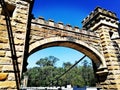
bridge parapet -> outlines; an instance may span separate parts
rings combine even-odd
[[[99,35],[91,30],[87,30],[83,28],[81,29],[77,26],[76,26],[73,27],[69,24],[64,25],[62,22],[58,22],[58,23],[55,22],[51,19],[48,20],[48,21],[43,18],[44,17],[40,17],[36,19],[32,19],[32,25],[33,27],[36,26],[34,27],[39,26],[37,27],[42,28],[46,27],[44,28],[48,27],[50,30],[50,28],[54,28],[62,30],[65,30],[69,32],[78,33],[89,35],[95,37],[99,37]]]
[[[63,38],[65,37],[69,39],[70,41],[73,40],[73,41],[76,40],[81,40],[89,45],[93,45],[91,46],[95,48],[99,51],[102,51],[100,50],[101,48],[99,41],[100,41],[99,34],[96,33],[89,30],[87,30],[83,28],[81,29],[78,27],[77,26],[73,27],[70,24],[64,25],[62,22],[56,23],[52,20],[51,19],[47,21],[43,18],[42,17],[38,19],[32,19],[31,26],[31,32],[30,37],[31,35],[30,44],[30,45],[37,41],[43,40],[49,38],[59,37]],[[34,46],[36,45],[32,45],[32,49]]]

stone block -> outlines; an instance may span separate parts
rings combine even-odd
[[[23,45],[24,43],[24,41],[19,39],[15,39],[15,45]]]
[[[2,25],[6,25],[6,21],[1,19],[0,20],[0,24]]]
[[[116,82],[120,84],[120,79],[116,79]]]
[[[20,65],[23,61],[22,58],[18,58],[18,62]]]
[[[0,58],[0,64],[4,64],[2,65],[7,64],[12,64],[12,63],[11,59],[7,57],[2,57],[4,58]]]
[[[16,82],[14,81],[0,81],[0,89],[4,89],[5,90],[9,88],[11,89],[15,89],[16,87]]]
[[[117,87],[116,83],[115,85],[111,84],[110,86],[109,84],[108,90],[118,90]]]
[[[111,85],[112,84],[116,84],[116,80],[110,80]]]
[[[4,37],[0,37],[0,43],[7,43],[8,41],[8,39]]]
[[[24,1],[20,1],[16,3],[22,5],[27,6],[28,4],[28,3]]]
[[[8,72],[13,72],[14,71],[13,66],[14,65],[5,65],[2,67],[2,71],[6,72],[10,71]]]
[[[108,69],[111,70],[119,70],[119,66],[108,66]]]
[[[42,29],[37,26],[33,26],[32,25],[31,29],[38,31]]]
[[[22,57],[23,53],[24,52],[16,52],[18,58],[21,57]]]
[[[4,47],[0,42],[0,50],[4,49]]]
[[[120,75],[120,71],[118,70],[109,70],[109,75],[117,75],[115,76]],[[114,76],[114,78],[115,78],[115,77]]]
[[[25,24],[27,21],[25,19],[19,18],[15,18],[14,21],[17,21],[15,22]],[[23,28],[22,26],[21,29]]]
[[[11,51],[6,51],[6,57],[11,57]]]
[[[93,39],[92,42],[94,43],[98,43],[100,41]]]
[[[0,43],[0,50],[10,50],[10,45],[7,43]]]
[[[15,36],[15,38],[22,40],[26,39],[25,38],[25,34],[23,33],[24,34],[19,33],[16,33]]]
[[[13,73],[9,73],[8,77],[8,81],[14,81],[15,79],[15,74]]]
[[[15,32],[17,28],[16,29],[16,25],[12,25],[12,29],[13,33]]]
[[[8,31],[0,31],[0,37],[6,37],[8,35],[7,32]]]
[[[21,9],[20,8],[17,12],[17,14],[25,14],[25,16],[27,12],[28,14],[28,11]],[[24,15],[23,17],[25,17]]]
[[[0,50],[0,57],[4,57],[5,55],[5,51],[4,50]]]
[[[114,75],[108,75],[107,79],[108,77],[108,80],[114,80],[114,78],[115,80]]]
[[[0,20],[5,20],[5,16],[1,15],[0,16]],[[1,6],[0,5],[0,10],[2,10]]]
[[[15,31],[15,32],[20,34],[24,34],[26,31],[24,30],[26,30],[25,26],[22,26],[22,28],[18,27],[16,27],[20,29]]]
[[[6,80],[8,76],[8,73],[0,73],[0,81]]]
[[[18,51],[22,52],[24,49],[24,47],[20,45],[17,45],[16,48],[17,53]]]
[[[109,85],[102,85],[102,90],[118,90],[117,87],[117,85],[111,85],[113,84]]]
[[[109,67],[110,65],[114,66],[118,66],[119,65],[117,61],[116,62],[112,59],[113,60],[107,63]]]
[[[106,58],[112,57],[116,57],[116,55],[111,53],[106,53],[104,54]]]

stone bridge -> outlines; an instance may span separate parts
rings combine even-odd
[[[102,89],[105,90],[120,90],[120,48],[119,27],[119,22],[117,17],[115,13],[99,7],[95,8],[95,10],[91,12],[89,16],[85,18],[82,22],[83,26],[81,29],[78,27],[73,27],[69,24],[65,26],[62,22],[57,23],[50,19],[51,20],[45,20],[44,18],[40,17],[36,19],[33,19],[31,13],[33,1],[31,0],[5,0],[6,4],[6,8],[7,7],[10,14],[10,18],[12,29],[17,58],[18,66],[19,66],[20,76],[22,76],[22,72],[26,71],[27,62],[27,58],[33,53],[37,51],[48,47],[59,46],[69,47],[79,51],[83,53],[90,58],[93,62],[93,64],[95,75],[98,79],[97,83],[100,83]],[[15,89],[16,87],[15,76],[14,74],[15,72],[13,67],[11,51],[10,49],[6,23],[4,10],[1,6],[0,9],[0,89]]]

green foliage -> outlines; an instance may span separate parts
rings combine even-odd
[[[49,56],[49,57],[42,58],[36,62],[37,65],[41,67],[50,66],[54,66],[55,64],[59,59],[53,56]]]
[[[37,86],[35,87],[44,86],[53,86],[57,85],[62,86],[66,86],[67,84],[71,84],[73,86],[81,86],[79,87],[86,86],[93,86],[95,85],[95,81],[96,81],[94,77],[94,74],[91,64],[88,64],[87,60],[84,60],[83,62],[83,66],[76,66],[62,76],[61,75],[73,65],[69,62],[63,63],[63,67],[55,67],[55,64],[59,59],[53,56],[49,56],[49,57],[42,58],[35,63],[39,66],[38,67],[34,67],[29,69],[28,70],[25,74],[26,75],[28,75],[29,79],[28,86]]]

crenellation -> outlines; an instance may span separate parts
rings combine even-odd
[[[57,24],[59,29],[60,28],[63,29],[64,27],[62,22],[58,22]]]
[[[91,11],[91,12],[89,16],[93,17],[94,15],[94,11]]]
[[[34,20],[38,21],[37,22],[37,23],[44,24],[45,24],[45,21],[44,17],[40,17]]]
[[[80,30],[78,26],[74,26],[74,28],[73,28],[75,32],[80,32]]]
[[[53,20],[51,19],[48,20],[48,25],[51,26],[55,27],[55,24]]]
[[[66,24],[66,26],[64,28],[67,30],[71,30],[69,31],[73,30],[72,26],[70,24]]]
[[[74,28],[71,28],[73,27],[69,24],[64,25],[62,22],[58,22],[58,23],[55,22],[51,19],[48,20],[48,21],[43,18],[44,17],[40,17],[36,19],[32,19],[33,24],[31,25],[36,25],[33,23],[36,23],[50,26],[63,29],[70,30],[74,30]],[[38,26],[40,26],[39,24]]]
[[[102,14],[108,15],[117,19],[116,14],[116,13],[110,11],[100,7],[98,7],[94,10],[97,12],[104,13]]]
[[[57,23],[50,19],[49,21],[48,19],[48,21],[43,18],[41,18],[39,19],[32,19],[32,23],[33,21],[32,26],[35,27],[44,28],[46,26],[51,27],[52,25],[52,28],[58,28],[66,30],[68,30],[76,32],[85,34],[89,34],[90,36],[90,34],[94,36],[96,36],[97,35],[98,37],[98,34],[93,32],[90,30],[86,32],[86,29],[82,28],[83,31],[80,30],[78,26],[73,27],[69,24],[64,25],[62,22],[59,22]],[[39,20],[39,22],[37,21]],[[43,21],[44,23],[42,23]],[[41,25],[43,24],[43,26]],[[37,25],[37,23],[38,23],[38,24]],[[39,26],[39,24],[40,24],[40,25]],[[44,25],[45,25],[45,26],[44,27]],[[49,27],[49,29],[50,29],[50,28]]]
[[[34,26],[35,27],[36,26],[36,27],[39,27],[39,28],[46,27],[44,25],[46,25],[50,27],[52,26],[53,28],[60,28],[60,29],[64,29],[64,30],[70,30],[70,31],[78,32],[79,33],[80,32],[81,33],[87,34],[87,33],[84,33],[85,31],[81,31],[78,26],[73,27],[69,24],[64,25],[62,22],[58,22],[58,23],[54,22],[52,19],[50,19],[48,21],[44,19],[43,17],[40,17],[36,19],[32,19],[32,21],[33,23],[32,23],[32,26]],[[43,26],[38,24],[43,24]],[[89,32],[93,33],[93,32],[91,32],[91,30]],[[95,34],[91,34],[91,35],[95,35]],[[83,30],[86,30],[86,29],[83,29]],[[37,23],[39,23],[37,24]]]
[[[69,24],[64,25],[62,22],[57,22],[59,23],[54,22],[52,19],[46,20],[42,17],[40,17],[36,19],[32,19],[32,23],[33,21],[32,25],[35,29],[35,27],[42,28],[46,28],[47,25],[48,29],[57,28],[58,28],[68,31],[66,30],[70,31],[68,30],[75,32],[82,33],[87,35],[88,34],[89,35],[98,36],[98,34],[93,32],[91,31],[93,30],[86,31],[86,29],[82,28],[83,31],[80,30],[78,26],[73,27]]]
[[[94,12],[90,13],[90,15],[87,16],[82,22],[84,28],[86,26],[87,28],[92,27],[90,26],[89,22],[93,22],[93,17],[97,16],[96,20],[98,20],[99,21],[100,19],[106,20],[106,22],[115,23],[116,24],[116,22],[114,22],[118,20],[118,19],[115,13],[113,13],[112,12],[105,9],[102,9],[103,8],[98,7],[94,10]],[[94,25],[95,23],[92,24],[92,23],[91,23],[91,25]],[[106,19],[103,18],[106,18]],[[95,19],[94,19],[95,20]],[[114,20],[114,21],[113,20]],[[104,21],[105,22],[105,21]],[[89,26],[88,25],[89,25]],[[110,25],[109,26],[110,26]]]

